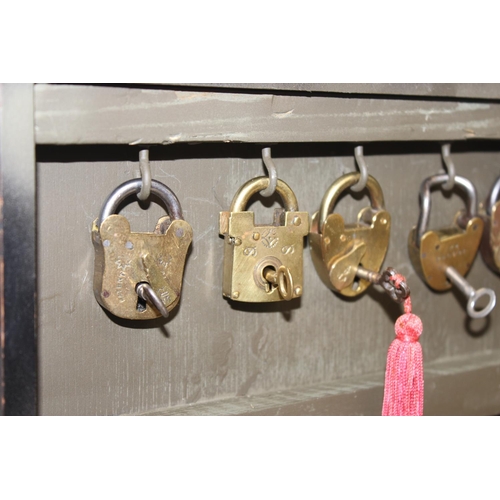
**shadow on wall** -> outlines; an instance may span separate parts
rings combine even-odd
[[[262,157],[262,147],[267,146],[272,146],[273,159],[285,158],[314,157],[352,156],[354,148],[359,143],[284,143],[273,145],[265,144],[225,143],[187,144],[177,143],[172,145],[147,147],[150,151],[150,161],[161,161],[181,159],[199,159],[232,158],[255,159]],[[36,150],[36,162],[62,162],[66,163],[77,162],[122,161],[139,161],[139,151],[145,147],[122,145],[73,145],[67,146],[37,145]],[[428,141],[403,142],[382,142],[370,143],[364,146],[364,155],[441,154],[441,147],[439,143]],[[480,152],[500,152],[500,141],[490,140],[476,140],[470,139],[466,141],[453,141],[453,153]]]

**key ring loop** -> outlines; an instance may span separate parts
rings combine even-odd
[[[284,266],[280,266],[277,272],[277,280],[278,284],[279,292],[283,299],[287,301],[293,299],[293,278],[291,273],[289,269]]]
[[[496,296],[493,290],[486,288],[480,288],[482,289],[475,290],[470,296],[468,300],[467,307],[467,311],[469,316],[475,319],[485,317],[492,311],[496,304]],[[489,301],[486,306],[479,310],[475,308],[476,303],[483,296],[489,296]]]

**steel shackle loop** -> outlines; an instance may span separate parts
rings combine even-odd
[[[138,178],[127,181],[118,186],[108,197],[103,205],[97,223],[98,228],[106,218],[115,213],[121,203],[130,196],[135,195],[141,190],[142,184],[142,179]],[[164,184],[153,179],[151,182],[151,192],[163,201],[167,209],[168,214],[172,220],[183,220],[182,210],[178,199],[174,193]]]
[[[338,178],[329,188],[326,192],[322,200],[319,211],[318,220],[318,230],[321,234],[323,226],[328,216],[333,209],[339,197],[345,190],[354,185],[359,181],[361,174],[359,173],[348,173]],[[377,210],[383,210],[385,209],[383,192],[380,185],[376,179],[370,175],[368,175],[366,186],[369,193],[372,209]]]
[[[439,174],[426,178],[422,183],[420,189],[420,198],[421,208],[416,230],[416,246],[420,249],[420,243],[423,236],[427,230],[430,217],[431,205],[431,189],[436,186],[444,184],[449,180],[448,174]],[[465,219],[469,220],[477,215],[477,197],[474,185],[466,178],[459,176],[455,176],[454,182],[462,188],[467,193],[467,202]]]
[[[230,208],[230,212],[244,212],[251,197],[255,194],[268,187],[270,181],[268,177],[263,176],[251,179],[241,186],[234,197]],[[285,210],[289,212],[293,212],[298,211],[298,203],[295,195],[290,186],[280,179],[277,180],[276,190],[280,196],[284,204]]]
[[[491,215],[493,207],[500,197],[500,177],[498,177],[492,187],[488,196],[486,204],[486,211],[487,215]]]

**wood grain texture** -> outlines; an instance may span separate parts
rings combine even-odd
[[[264,416],[315,415],[367,415],[376,416],[381,414],[384,386],[384,371],[359,377],[314,386],[281,391],[269,394],[231,398],[223,400],[171,408],[143,413],[149,416],[176,416],[259,415]],[[498,381],[500,377],[500,350],[492,351],[431,362],[425,364],[425,415],[498,415],[500,407],[500,391],[498,391]],[[484,393],[490,394],[491,398],[483,398]]]
[[[35,88],[35,128],[37,144],[171,144],[181,142],[252,142],[263,143],[284,142],[367,141],[452,140],[474,138],[500,138],[500,104],[481,102],[454,102],[387,99],[351,98],[258,94],[241,94],[163,90],[39,84]]]
[[[40,412],[45,415],[103,415],[136,414],[229,398],[260,395],[352,379],[384,371],[387,349],[394,336],[394,322],[401,310],[374,287],[358,300],[345,300],[327,290],[316,274],[307,247],[304,256],[304,296],[298,301],[269,306],[232,304],[221,297],[223,241],[218,235],[219,212],[227,209],[239,185],[264,171],[259,158],[222,158],[152,161],[152,176],[172,188],[180,199],[186,219],[194,230],[193,246],[187,260],[181,303],[165,325],[155,324],[150,328],[112,320],[98,305],[92,293],[93,251],[90,236],[91,225],[108,193],[119,183],[138,175],[138,162],[38,163],[38,221]],[[391,212],[393,225],[386,263],[407,276],[411,288],[415,312],[420,315],[425,326],[421,341],[427,364],[460,356],[473,356],[500,349],[498,307],[488,320],[467,320],[463,300],[456,292],[437,294],[425,286],[411,269],[406,247],[408,233],[418,218],[418,189],[422,179],[442,169],[440,154],[389,154],[366,157],[370,173],[378,179],[384,191],[387,209]],[[340,175],[355,168],[353,156],[276,158],[279,176],[295,190],[301,211],[315,212],[327,187]],[[495,178],[500,174],[500,154],[496,152],[472,152],[453,155],[458,173],[471,179],[483,200]],[[434,193],[430,227],[450,224],[456,211],[464,205],[459,196],[445,198],[439,193]],[[162,210],[154,204],[144,213],[134,202],[122,210],[136,230],[152,230]],[[478,256],[467,279],[475,286],[490,286],[500,294],[499,277],[489,271]],[[338,203],[338,211],[351,221],[368,201],[347,196]],[[477,389],[478,409],[487,400],[498,401],[490,385]],[[258,221],[270,220],[271,208],[257,202],[252,205]],[[434,411],[447,412],[446,399]],[[337,413],[351,412],[348,402]]]

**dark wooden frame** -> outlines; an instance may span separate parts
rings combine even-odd
[[[2,339],[2,412],[6,415],[37,415],[37,356],[36,333],[36,190],[34,124],[34,100],[32,84],[3,84],[1,88],[2,116],[0,130],[0,163],[2,182],[3,212],[3,234]]]

